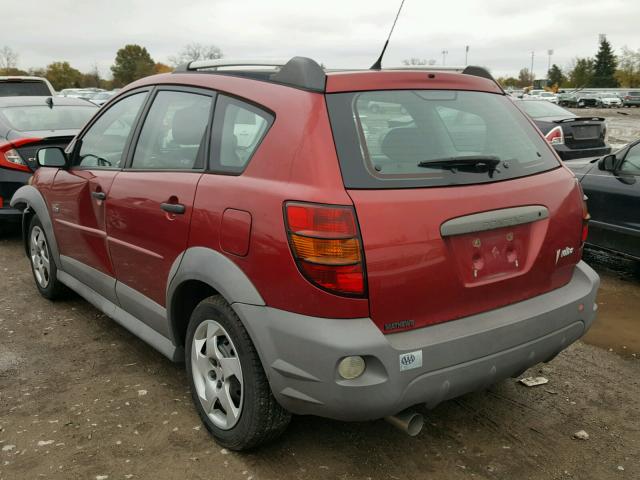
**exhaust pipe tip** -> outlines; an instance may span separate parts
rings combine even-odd
[[[385,417],[385,421],[412,437],[417,436],[421,431],[424,425],[424,419],[421,414],[411,411],[405,411],[396,415]]]

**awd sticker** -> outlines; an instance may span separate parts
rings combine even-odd
[[[399,355],[400,371],[403,371],[422,367],[422,350],[417,350],[419,351],[410,352]]]

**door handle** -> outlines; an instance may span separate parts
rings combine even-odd
[[[100,191],[93,191],[95,192],[91,192],[92,197],[96,198],[98,200],[104,200],[106,199],[106,195],[104,192]]]
[[[185,212],[185,207],[183,204],[175,203],[161,203],[160,206],[161,209],[169,213],[178,214],[184,214]]]

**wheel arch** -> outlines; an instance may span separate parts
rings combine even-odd
[[[184,346],[186,331],[191,314],[199,302],[210,296],[219,294],[231,305],[235,303],[245,303],[255,305],[265,305],[265,302],[251,281],[241,269],[232,261],[224,255],[212,249],[204,247],[191,247],[181,254],[174,262],[170,271],[166,295],[167,301],[166,313],[173,342],[177,346]]]
[[[21,187],[16,191],[11,200],[10,205],[15,208],[23,210],[22,230],[25,249],[28,255],[28,230],[31,218],[35,215],[37,215],[44,229],[54,261],[59,268],[60,260],[58,247],[53,228],[52,222],[46,202],[41,193],[34,187],[30,185],[26,185]]]

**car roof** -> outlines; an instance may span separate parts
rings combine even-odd
[[[53,102],[53,106],[85,106],[96,107],[93,103],[82,99],[66,97],[36,96],[9,96],[5,97],[0,97],[0,107],[29,106],[47,106],[47,99],[51,98]]]
[[[10,81],[14,80],[23,81],[38,81],[46,83],[48,83],[48,82],[45,78],[41,77],[32,76],[10,75],[8,76],[0,76],[0,81]]]
[[[265,82],[283,85],[313,92],[326,93],[373,90],[410,89],[451,89],[483,91],[504,94],[503,89],[483,67],[447,67],[415,66],[376,70],[368,69],[328,70],[310,58],[302,57],[294,57],[290,59],[219,59],[196,61],[180,66],[169,76],[186,84],[191,83],[184,80],[183,74],[211,74],[218,76],[242,77]],[[168,83],[166,77],[158,76],[154,78],[161,83]]]

